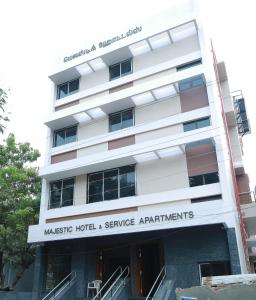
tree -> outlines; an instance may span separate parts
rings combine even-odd
[[[30,164],[35,162],[40,155],[38,150],[33,149],[29,143],[16,143],[14,134],[10,134],[6,140],[4,145],[0,145],[0,287],[4,286],[4,267],[6,263],[11,263],[17,271],[16,277],[10,287],[13,288],[26,269],[30,266],[33,261],[34,253],[34,246],[27,243],[27,233],[29,225],[37,223],[38,219],[40,198],[40,179],[38,176],[38,169]]]
[[[1,110],[0,117],[0,133],[4,133],[3,132],[5,128],[5,126],[3,124],[4,122],[9,121],[8,115],[7,117],[6,114],[5,107],[7,103],[7,96],[8,98],[6,91],[4,91],[1,87],[0,89],[0,112]]]

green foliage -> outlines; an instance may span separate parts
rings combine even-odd
[[[9,119],[7,115],[6,117],[5,107],[7,103],[7,100],[8,96],[6,92],[1,87],[0,89],[0,132],[3,133],[5,126],[3,124],[4,122],[9,121]]]
[[[30,265],[33,260],[34,249],[32,245],[27,244],[27,233],[29,225],[34,224],[38,221],[40,189],[41,186],[37,168],[30,165],[35,162],[40,155],[38,151],[33,149],[29,143],[24,143],[16,144],[14,135],[10,134],[7,139],[5,144],[0,146],[0,253],[2,257],[2,263],[0,260],[0,282],[3,286],[4,273],[3,275],[3,267],[6,262],[10,262],[15,266],[16,270],[23,272]]]

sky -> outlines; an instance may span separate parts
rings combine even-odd
[[[43,125],[45,117],[50,110],[52,86],[48,76],[58,61],[67,54],[75,52],[92,40],[99,40],[120,32],[120,28],[127,28],[142,23],[143,19],[151,18],[152,22],[158,22],[154,16],[170,8],[177,1],[165,0],[92,0],[5,0],[0,0],[0,32],[1,36],[0,57],[0,86],[10,90],[8,101],[8,109],[11,121],[7,124],[7,129],[2,139],[6,137],[10,132],[14,132],[18,142],[30,142],[33,147],[39,149],[42,154],[39,164],[43,166],[47,135],[46,126]],[[256,65],[256,44],[254,40],[256,24],[255,12],[256,4],[255,0],[199,0],[203,18],[209,34],[213,41],[218,60],[225,60],[231,91],[242,89],[245,98],[252,131],[251,135],[243,136],[245,167],[251,178],[251,188],[256,185],[256,161],[255,157],[256,145],[256,110],[254,85]]]

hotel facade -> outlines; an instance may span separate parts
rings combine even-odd
[[[103,41],[95,41],[87,47],[64,57],[62,63],[49,77],[54,83],[52,109],[45,121],[49,135],[45,166],[40,169],[42,180],[42,191],[39,224],[29,227],[28,242],[37,245],[34,280],[34,299],[75,299],[132,299],[136,297],[160,299],[174,299],[174,289],[199,285],[203,276],[237,274],[251,272],[253,254],[248,245],[253,246],[255,229],[254,223],[248,214],[248,207],[253,206],[247,176],[243,168],[241,138],[249,129],[242,94],[232,95],[229,88],[225,64],[217,61],[209,39],[205,35],[202,25],[189,6],[180,13],[178,8],[151,23],[138,24]]]

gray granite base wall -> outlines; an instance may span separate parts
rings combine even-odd
[[[163,238],[165,255],[165,263],[167,267],[167,278],[175,280],[175,283],[177,287],[185,288],[200,285],[199,264],[203,262],[224,261],[231,261],[231,270],[232,274],[238,274],[240,270],[240,266],[237,246],[236,245],[236,239],[233,230],[228,231],[228,239],[226,229],[221,225],[214,226],[203,226],[179,230]],[[232,258],[230,260],[230,249],[232,250],[231,254]]]

